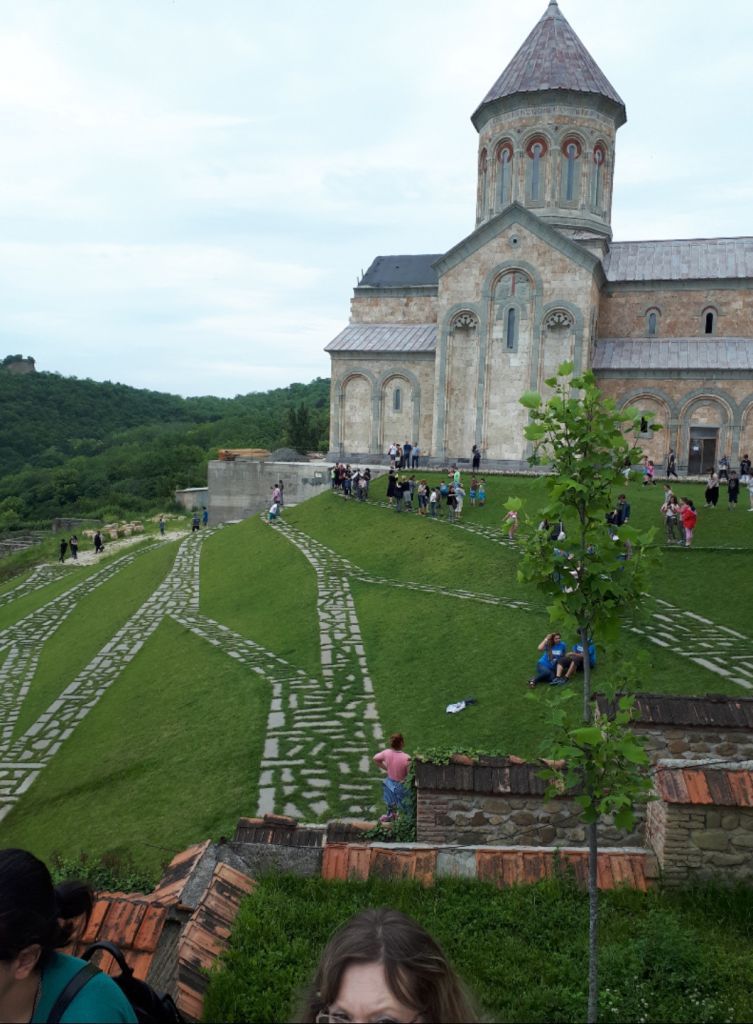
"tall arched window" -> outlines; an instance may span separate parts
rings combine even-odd
[[[398,385],[394,390],[393,395],[393,410],[400,413],[402,405],[402,394],[401,389]]]
[[[717,312],[715,308],[711,307],[707,307],[703,313],[703,331],[705,335],[714,335],[716,332]]]
[[[512,201],[512,184],[513,150],[512,143],[506,141],[501,144],[497,150],[498,168],[498,189],[499,209],[502,210]]]
[[[591,202],[594,209],[599,211],[603,204],[603,192],[606,157],[606,150],[602,143],[598,143],[595,147],[593,153],[592,188]]]
[[[545,178],[545,158],[547,154],[547,145],[545,140],[541,138],[535,138],[528,144],[527,151],[529,165],[527,178],[528,182],[528,199],[532,202],[540,202],[544,200]]]
[[[566,139],[562,146],[563,161],[562,184],[562,197],[564,201],[570,203],[576,201],[580,190],[578,177],[579,173],[579,160],[581,153],[581,147],[577,139]]]
[[[658,335],[659,321],[659,310],[654,308],[653,308],[646,311],[646,321],[647,335],[650,337],[654,337]]]
[[[517,317],[515,308],[508,309],[506,324],[506,346],[508,350],[515,350],[517,341]]]
[[[488,167],[487,152],[485,148],[481,151],[479,160],[478,189],[478,219],[482,220],[485,216],[488,203],[487,190],[487,183]]]

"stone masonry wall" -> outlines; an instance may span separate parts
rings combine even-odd
[[[729,758],[731,762],[753,760],[753,734],[744,730],[697,729],[650,726],[635,724],[633,730],[646,738],[648,752],[653,762],[662,759],[683,759],[694,761],[710,759],[717,760]]]
[[[694,288],[684,283],[680,289],[664,284],[659,287],[641,289],[607,286],[600,305],[599,334],[602,338],[646,337],[648,332],[646,312],[655,307],[660,313],[657,330],[657,339],[677,337],[699,337],[705,335],[704,309],[714,307],[718,313],[715,334],[721,337],[751,337],[750,309],[751,291],[744,289],[716,289],[702,282]]]
[[[700,805],[668,805],[661,801],[649,803],[646,828],[647,843],[654,849],[666,883],[676,885],[722,876],[727,880],[742,880],[749,881],[753,879],[753,808],[727,807],[711,807]]]
[[[437,319],[437,295],[402,296],[368,295],[356,294],[351,301],[351,323],[435,323]]]
[[[469,792],[445,792],[419,789],[417,801],[417,842],[469,845],[542,846],[578,846],[586,842],[586,831],[578,816],[580,808],[573,799],[559,798],[547,801],[542,796],[486,795]],[[635,831],[629,834],[616,828],[607,821],[599,830],[600,843],[604,846],[643,848],[644,842],[643,812],[639,811],[639,820]]]

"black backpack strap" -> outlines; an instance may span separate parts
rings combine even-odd
[[[71,979],[59,995],[46,1019],[47,1024],[59,1024],[63,1015],[79,993],[95,975],[102,973],[93,963],[86,963]]]
[[[82,960],[90,961],[92,956],[98,951],[105,951],[114,959],[120,969],[122,976],[131,977],[133,973],[125,958],[121,949],[112,942],[102,940],[93,943],[87,947],[81,955]]]

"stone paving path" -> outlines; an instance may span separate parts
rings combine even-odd
[[[340,686],[341,658],[336,656],[321,678],[314,678],[276,655],[199,612],[199,572],[201,545],[216,530],[208,529],[184,539],[169,574],[141,607],[23,734],[11,742],[13,725],[34,674],[41,646],[73,610],[77,600],[137,557],[137,552],[106,564],[100,571],[0,634],[0,649],[11,647],[0,673],[0,699],[12,710],[2,718],[7,730],[0,751],[0,821],[48,765],[61,746],[136,655],[166,615],[245,666],[271,686],[272,696],[260,781],[259,813],[280,811],[308,819],[338,810],[361,814],[372,807],[377,792],[366,745],[366,722],[370,722],[374,738],[381,735],[373,702],[359,698],[350,684]],[[330,651],[338,640],[336,600],[326,600],[334,632],[326,638]],[[362,652],[355,657],[365,665]]]
[[[14,588],[0,594],[0,606],[4,605],[45,587],[51,582],[66,574],[68,570],[65,566],[58,564],[45,564],[36,567],[25,580]]]
[[[144,551],[150,548],[145,546],[138,551],[104,563],[101,568],[15,623],[0,631],[0,651],[8,650],[8,654],[0,668],[0,757],[10,741],[20,710],[35,672],[43,645],[57,631],[74,609],[80,599],[93,592],[132,562]],[[43,586],[61,572],[47,565],[16,589],[25,593]],[[35,578],[38,585],[33,586]],[[61,565],[60,570],[66,571]]]
[[[646,594],[646,599],[655,601],[656,608],[646,625],[627,627],[634,633],[677,656],[685,658],[745,689],[753,689],[753,639],[702,616]],[[444,525],[473,532],[499,544],[515,546],[514,542],[500,536],[500,528],[465,522],[448,523],[446,519],[438,519]],[[369,499],[369,504],[395,512],[386,502]],[[485,600],[489,603],[503,603],[488,596],[477,595],[476,599]],[[466,596],[468,592],[462,592],[454,596]],[[365,580],[368,573],[357,577]],[[526,607],[525,603],[519,602],[518,607]],[[419,585],[412,589],[425,589]],[[397,585],[392,580],[389,585]]]

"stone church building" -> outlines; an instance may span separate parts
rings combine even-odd
[[[645,438],[644,449],[659,463],[673,446],[682,472],[702,473],[725,452],[736,462],[742,451],[753,452],[753,237],[629,242],[612,241],[611,220],[617,131],[626,121],[626,106],[552,0],[545,13],[471,117],[479,134],[475,229],[444,254],[377,256],[354,290],[350,324],[326,347],[332,361],[330,457],[356,462],[382,456],[392,441],[417,443],[434,465],[469,457],[473,444],[480,446],[486,468],[516,468],[530,452],[522,433],[528,416],[517,400],[527,389],[546,390],[542,383],[567,358],[579,369],[593,368],[604,394],[653,413],[664,429]]]

